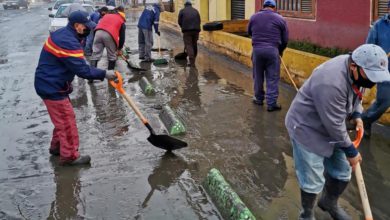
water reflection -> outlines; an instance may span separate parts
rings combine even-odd
[[[148,203],[152,196],[155,190],[162,191],[167,190],[169,187],[177,182],[184,171],[188,168],[188,164],[180,157],[171,152],[166,152],[162,157],[159,164],[154,169],[152,173],[148,178],[148,181],[151,188],[150,192],[148,194],[144,200],[142,204],[142,208],[146,208]]]
[[[57,219],[83,219],[83,217],[78,214],[78,210],[80,206],[84,206],[80,197],[81,186],[80,177],[80,173],[81,169],[86,169],[90,166],[74,167],[67,167],[59,166],[57,157],[52,156],[50,159],[50,162],[54,171],[54,182],[56,186],[55,200],[52,202],[50,212],[47,218],[48,220]]]

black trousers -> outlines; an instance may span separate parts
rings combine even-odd
[[[197,43],[197,42],[199,38],[199,32],[197,31],[190,31],[183,33],[183,40],[185,45],[185,49],[188,56],[190,60],[191,64],[195,64],[195,60],[198,52]]]

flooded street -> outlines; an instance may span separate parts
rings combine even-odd
[[[183,43],[180,35],[166,28],[162,28],[162,47],[173,49],[162,53],[171,62],[164,66],[142,65],[147,71],[128,70],[123,60],[117,60],[117,68],[125,78],[125,89],[159,133],[165,130],[158,116],[162,106],[169,105],[182,120],[188,132],[178,138],[187,141],[189,146],[171,154],[152,146],[146,139],[150,134],[124,100],[105,81],[88,84],[86,80],[78,78],[73,82],[74,90],[70,98],[74,106],[80,138],[80,153],[91,155],[92,163],[87,167],[60,167],[58,158],[51,157],[48,150],[53,127],[46,108],[34,89],[34,73],[44,41],[48,36],[49,19],[47,5],[33,5],[30,10],[0,10],[0,203],[0,219],[195,219],[223,219],[201,184],[210,168],[218,168],[232,187],[258,219],[297,219],[300,207],[299,190],[293,167],[292,150],[284,123],[284,118],[295,93],[293,88],[284,84],[280,85],[280,102],[283,108],[281,112],[267,113],[266,108],[252,104],[251,70],[236,62],[201,47],[196,69],[170,59],[183,50]],[[360,148],[363,158],[362,168],[374,218],[379,219],[390,219],[390,210],[387,203],[390,197],[390,127],[375,125],[371,139],[364,140]],[[355,219],[363,219],[361,203],[354,177],[344,195],[341,203]],[[139,12],[128,12],[126,45],[134,52],[130,55],[133,62],[138,62],[137,45],[138,34],[137,25]],[[155,96],[144,96],[138,82],[145,75],[157,90]],[[317,219],[331,219],[328,215],[316,208]],[[98,66],[105,69],[107,62],[105,56]],[[154,52],[153,56],[157,58],[159,53]]]

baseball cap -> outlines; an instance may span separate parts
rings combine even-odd
[[[192,1],[190,0],[185,0],[185,5],[190,4],[188,5],[192,5]]]
[[[275,0],[265,0],[263,4],[264,8],[265,6],[269,6],[276,7],[276,3]]]
[[[90,16],[89,16],[88,12],[82,11],[75,11],[70,14],[68,18],[70,24],[72,25],[76,23],[84,24],[87,27],[92,30],[96,25],[95,23],[90,20]]]
[[[371,82],[378,83],[386,81],[390,81],[390,74],[388,68],[388,59],[387,55],[384,50],[380,47],[376,45],[372,44],[363,44],[353,51],[352,56],[352,60],[359,66],[363,69],[368,78]]]

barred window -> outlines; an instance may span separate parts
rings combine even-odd
[[[311,19],[315,19],[316,5],[317,0],[276,0],[277,8],[278,12],[282,15],[286,17],[304,18]]]
[[[388,0],[373,0],[373,11],[372,16],[373,14],[372,22],[374,22],[379,18],[388,13]]]

